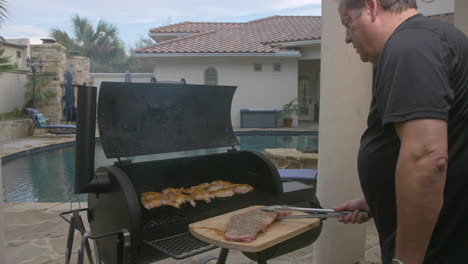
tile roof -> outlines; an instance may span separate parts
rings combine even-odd
[[[295,48],[282,48],[275,44],[281,43],[321,39],[321,17],[315,16],[274,16],[243,23],[220,23],[198,22],[186,22],[150,29],[150,33],[190,33],[190,34],[158,43],[150,47],[135,50],[136,53],[160,53],[164,54],[173,53],[273,53],[283,50],[295,50]],[[433,17],[452,24],[454,23],[454,13],[433,15]]]
[[[187,22],[150,29],[150,33],[194,33],[187,36],[180,37],[159,43],[151,47],[136,50],[137,53],[274,53],[285,48],[276,47],[274,43],[309,40],[316,40],[320,39],[321,33],[321,18],[314,16],[274,16],[243,23],[207,23]]]

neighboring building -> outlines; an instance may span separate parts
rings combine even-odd
[[[240,109],[279,109],[294,98],[298,98],[301,106],[300,120],[316,120],[319,94],[320,50],[320,17],[306,16],[275,16],[244,23],[204,23],[188,22],[151,29],[149,35],[159,43],[154,46],[137,50],[136,55],[153,61],[155,68],[154,72],[157,80],[179,80],[184,77],[190,84],[207,84],[230,85],[238,86],[232,105],[232,120],[234,126],[240,126]]]
[[[16,108],[21,108],[24,106],[25,100],[24,96],[26,91],[25,85],[27,82],[27,74],[26,59],[29,55],[29,39],[8,39],[4,40],[0,40],[0,48],[4,49],[3,57],[9,57],[10,64],[14,64],[18,67],[15,71],[0,73],[0,113],[5,112],[9,112]]]
[[[190,84],[213,84],[238,86],[232,105],[232,121],[234,126],[240,126],[240,109],[279,109],[294,98],[298,98],[301,111],[298,119],[303,122],[318,121],[320,82],[321,17],[311,16],[274,16],[243,23],[210,23],[186,22],[150,29],[149,35],[158,43],[154,46],[136,50],[136,55],[155,64],[154,73],[158,80],[178,80],[184,77]],[[433,17],[452,23],[454,20],[453,13],[444,14],[453,11],[453,0],[419,0],[418,4],[422,13],[429,15],[440,14]],[[297,125],[297,117],[294,124]]]

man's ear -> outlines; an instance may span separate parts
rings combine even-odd
[[[374,22],[376,18],[377,14],[378,7],[377,0],[366,0],[366,9],[368,13],[371,18],[371,21]]]

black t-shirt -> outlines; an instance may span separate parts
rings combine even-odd
[[[396,214],[395,171],[399,153],[400,142],[394,127],[394,123],[423,118],[432,118],[446,120],[448,124],[448,170],[444,195],[444,204],[430,242],[425,263],[468,263],[468,37],[451,25],[419,14],[408,19],[398,27],[386,43],[377,65],[371,107],[368,119],[368,127],[362,137],[358,160],[359,177],[364,194],[373,215],[379,234],[383,261],[388,264],[394,255],[395,239],[397,221]]]

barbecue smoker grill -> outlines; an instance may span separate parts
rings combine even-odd
[[[165,258],[183,259],[216,248],[193,237],[188,230],[188,224],[253,205],[285,204],[298,206],[319,207],[313,187],[309,187],[289,192],[283,192],[283,185],[277,170],[269,159],[260,152],[252,151],[240,151],[233,147],[239,144],[232,130],[230,115],[231,103],[236,87],[161,83],[132,83],[102,82],[100,90],[97,117],[102,147],[107,158],[117,158],[116,164],[94,169],[96,109],[96,87],[83,85],[78,87],[78,113],[77,118],[75,193],[88,193],[88,204],[87,215],[92,235],[96,240],[97,253],[104,263],[144,263]],[[147,191],[159,191],[168,187],[187,187],[215,180],[226,180],[231,182],[248,184],[256,188],[252,193],[225,198],[217,198],[208,203],[199,200],[194,208],[188,202],[179,209],[167,206],[147,210],[140,205],[140,194]],[[264,259],[269,259],[308,245],[316,240],[321,230],[321,226],[268,249],[258,255],[249,253],[243,253],[254,261],[259,255]],[[226,152],[133,163],[129,157],[152,154],[205,149],[227,147]],[[224,263],[225,257],[217,260]]]

